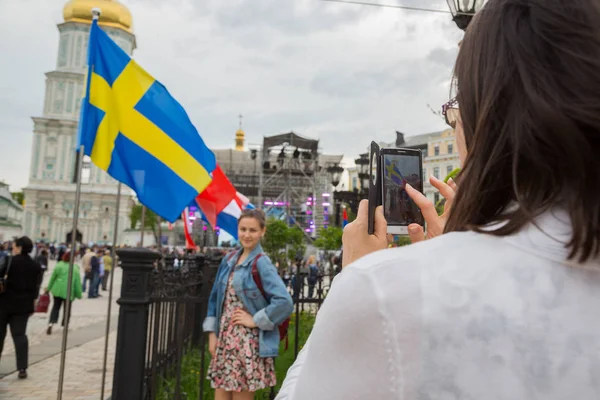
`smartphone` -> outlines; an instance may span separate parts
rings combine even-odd
[[[375,211],[378,206],[382,205],[381,199],[382,195],[381,180],[379,175],[380,167],[380,147],[376,142],[372,141],[371,144],[369,159],[369,190],[368,199],[369,203],[368,216],[368,234],[373,236],[375,229],[374,225],[375,215]]]
[[[380,148],[379,176],[381,183],[381,196],[384,213],[388,226],[387,234],[408,235],[408,225],[415,223],[424,226],[424,219],[419,208],[409,196],[405,188],[407,182],[417,190],[423,193],[422,158],[421,150],[397,148]]]

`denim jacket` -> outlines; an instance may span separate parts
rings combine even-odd
[[[235,265],[242,250],[238,250],[234,256],[224,257],[219,267],[209,298],[207,316],[203,323],[203,331],[208,332],[213,332],[219,335],[219,327],[229,276],[232,268],[235,268],[232,284],[238,297],[248,311],[253,317],[254,321],[259,329],[259,357],[275,357],[279,355],[279,349],[280,335],[277,327],[290,316],[293,310],[293,302],[276,269],[265,254],[257,261],[257,267],[267,299],[265,299],[252,278],[252,265],[256,257],[264,252],[259,244],[250,254],[244,262],[236,267]]]

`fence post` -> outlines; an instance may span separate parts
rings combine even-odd
[[[197,289],[197,294],[194,313],[194,320],[192,342],[194,346],[200,346],[203,334],[202,325],[203,320],[206,313],[207,306],[206,299],[209,297],[206,294],[206,288],[207,284],[206,282],[205,265],[207,262],[205,255],[199,254],[195,256],[195,268],[202,273],[202,283]]]
[[[150,300],[148,287],[155,261],[159,258],[159,254],[144,248],[137,248],[133,249],[121,249],[117,251],[123,272],[122,279],[121,296],[116,303],[120,304],[112,394],[111,400],[130,400],[143,398],[144,374],[145,357],[147,341],[148,312]]]

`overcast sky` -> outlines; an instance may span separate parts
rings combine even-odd
[[[240,112],[244,115],[247,144],[259,144],[264,136],[292,130],[304,136],[320,139],[323,151],[352,158],[365,151],[371,140],[394,141],[396,129],[410,135],[445,129],[443,121],[428,109],[427,103],[439,109],[449,96],[449,81],[461,34],[449,15],[306,0],[122,0],[132,11],[138,48],[133,55],[141,65],[166,87],[185,108],[209,147],[228,148],[232,146]],[[62,9],[67,0],[0,0],[0,179],[10,184],[13,191],[27,185],[32,141],[32,117],[42,114],[45,72],[55,69],[59,37],[56,24],[62,22]],[[447,9],[446,0],[372,0],[383,3]]]

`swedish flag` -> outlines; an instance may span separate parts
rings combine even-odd
[[[215,155],[206,146],[181,105],[170,95],[166,88],[152,77],[123,51],[98,25],[95,19],[90,30],[88,57],[88,71],[86,93],[82,106],[79,130],[79,145],[83,144],[85,155],[89,156],[94,164],[134,190],[142,204],[170,222],[175,221],[184,209],[211,181],[211,173],[216,167]]]

